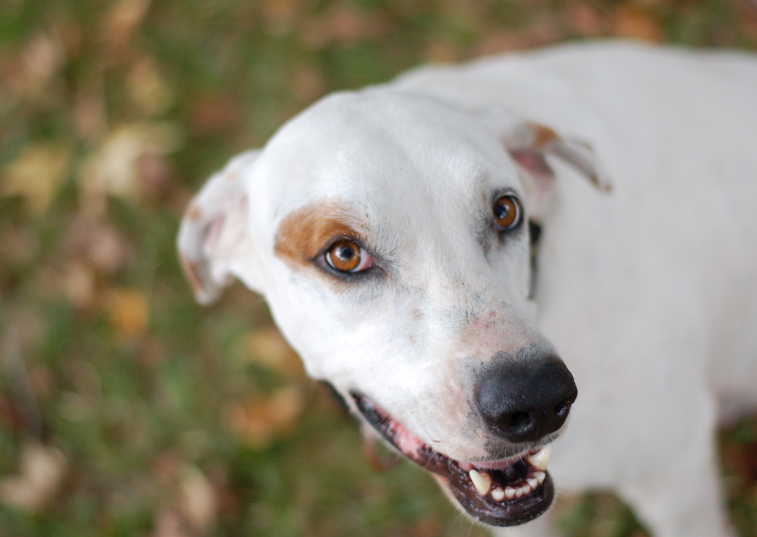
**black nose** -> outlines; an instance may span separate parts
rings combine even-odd
[[[486,369],[474,388],[474,398],[483,419],[489,427],[491,431],[511,442],[535,441],[559,429],[567,418],[570,408],[577,396],[577,389],[572,375],[563,362],[552,354],[537,358],[531,357],[527,360],[509,359],[496,359]]]

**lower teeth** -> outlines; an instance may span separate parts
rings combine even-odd
[[[535,472],[532,477],[528,478],[524,484],[519,487],[514,487],[508,486],[504,488],[496,487],[489,491],[492,481],[491,476],[485,472],[479,472],[472,469],[469,473],[472,483],[481,496],[491,495],[492,499],[496,501],[501,501],[505,499],[521,498],[531,493],[546,480],[546,473],[542,471]]]

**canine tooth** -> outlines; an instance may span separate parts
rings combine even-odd
[[[536,478],[538,484],[541,485],[544,481],[546,477],[546,473],[542,471],[538,472],[533,476]]]
[[[506,493],[505,492],[502,488],[496,487],[498,488],[493,489],[491,493],[492,498],[496,501],[502,501],[505,497]]]
[[[492,483],[492,480],[489,474],[484,472],[480,473],[473,469],[469,471],[469,475],[476,489],[482,496],[487,494]]]
[[[505,490],[505,494],[508,499],[510,499],[514,498],[516,494],[516,490],[512,487],[506,487]]]
[[[528,486],[533,490],[538,486],[538,482],[536,478],[534,477],[527,479]]]
[[[541,449],[536,453],[527,457],[526,460],[533,466],[539,470],[546,470],[551,454],[551,445],[547,445]]]

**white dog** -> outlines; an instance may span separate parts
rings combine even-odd
[[[511,535],[552,535],[544,514],[557,489],[613,488],[658,537],[717,537],[731,533],[722,507],[713,435],[722,413],[757,406],[757,59],[740,53],[693,53],[625,44],[573,46],[486,59],[458,67],[431,67],[415,71],[390,84],[326,97],[285,125],[262,150],[241,154],[210,180],[188,209],[179,236],[179,251],[199,302],[209,303],[234,276],[267,299],[277,324],[302,357],[310,376],[330,382],[358,417],[397,450],[432,472],[446,493],[472,518],[494,526],[519,526]]]

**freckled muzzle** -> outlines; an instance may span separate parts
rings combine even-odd
[[[470,516],[484,523],[496,526],[513,526],[523,524],[543,514],[551,504],[554,496],[554,487],[551,478],[546,470],[551,448],[547,446],[526,451],[506,459],[483,463],[479,462],[458,461],[446,456],[430,447],[368,398],[356,392],[350,392],[357,407],[368,422],[397,450],[426,470],[433,473]]]

